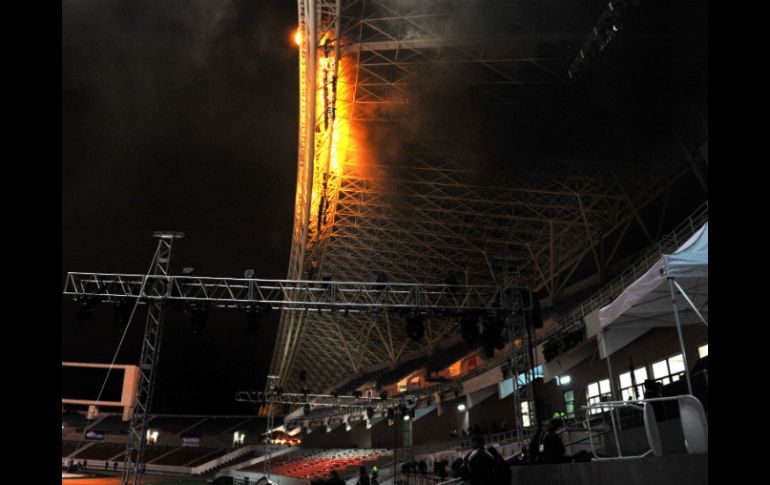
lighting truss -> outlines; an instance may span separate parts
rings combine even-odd
[[[520,291],[522,288],[484,285],[453,285],[406,283],[381,283],[338,281],[312,281],[274,280],[156,275],[85,273],[69,272],[67,276],[64,293],[78,299],[89,297],[112,303],[127,299],[139,299],[141,303],[157,301],[174,302],[204,302],[216,308],[246,309],[250,306],[263,309],[281,309],[291,311],[314,310],[321,313],[327,312],[360,313],[388,310],[425,314],[448,315],[472,311],[494,311],[502,309],[502,296],[505,292]]]

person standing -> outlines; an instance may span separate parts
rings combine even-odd
[[[464,471],[461,477],[465,480],[469,480],[471,485],[488,485],[493,483],[494,469],[494,457],[484,448],[484,439],[480,436],[474,436],[472,441],[473,445],[473,450],[463,459]]]

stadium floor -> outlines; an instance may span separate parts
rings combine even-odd
[[[62,485],[120,485],[121,481],[121,476],[113,477],[82,478],[70,479],[62,479]],[[141,483],[149,485],[155,484],[174,485],[204,485],[208,482],[205,480],[188,480],[176,478],[152,476],[148,476],[141,479]]]

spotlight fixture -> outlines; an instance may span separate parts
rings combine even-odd
[[[457,408],[459,412],[463,412],[466,410],[466,406],[464,402],[463,404],[462,402],[458,404]]]
[[[94,313],[93,311],[94,299],[91,297],[86,297],[79,299],[75,300],[80,304],[75,314],[76,321],[81,322],[85,321],[93,317]]]
[[[194,270],[194,268],[192,267],[184,267],[182,271],[182,275],[185,276],[190,276],[193,274]]]
[[[121,300],[116,303],[114,309],[113,316],[113,320],[116,327],[121,330],[125,328],[128,323],[132,313],[133,309],[133,303],[126,300]]]
[[[190,303],[185,311],[190,315],[191,330],[194,335],[196,335],[205,328],[207,319],[209,314],[209,306],[204,303]]]
[[[406,318],[406,325],[407,335],[415,342],[420,342],[424,335],[424,321],[425,317],[421,315],[411,315]]]
[[[349,422],[347,422],[346,421],[345,426],[346,431],[350,431],[352,428]]]
[[[478,317],[474,316],[465,316],[460,319],[460,329],[462,338],[468,342],[473,343],[477,340],[479,335],[478,322]]]
[[[246,319],[246,326],[244,330],[246,334],[250,335],[255,333],[260,329],[261,308],[250,304],[246,306],[244,311],[244,315]]]

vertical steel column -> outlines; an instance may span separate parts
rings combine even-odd
[[[520,446],[524,438],[523,430],[524,425],[521,407],[522,402],[527,402],[530,418],[530,428],[535,421],[536,415],[536,401],[533,397],[534,393],[534,377],[533,360],[531,354],[531,340],[527,326],[528,324],[524,315],[524,304],[521,291],[516,289],[516,294],[509,301],[506,288],[518,286],[520,278],[518,265],[513,257],[508,256],[503,259],[503,280],[502,305],[510,315],[506,319],[509,335],[509,346],[511,353],[510,363],[514,381],[513,399],[515,408],[514,417],[516,424],[517,441]],[[522,342],[518,352],[515,348],[515,340]],[[519,384],[521,374],[524,374],[524,384]]]
[[[265,457],[264,462],[265,476],[270,484],[271,470],[272,436],[274,425],[274,407],[278,400],[278,387],[280,379],[279,376],[268,375],[265,392],[266,404],[265,402],[267,422],[267,435],[265,445]]]
[[[124,467],[121,485],[139,485],[147,421],[149,416],[155,384],[156,372],[160,351],[165,302],[164,297],[168,295],[170,287],[164,279],[155,279],[151,288],[147,287],[147,277],[145,277],[141,294],[153,297],[148,300],[148,309],[139,368],[139,380],[133,406],[124,461]],[[168,276],[174,240],[184,238],[184,232],[155,232],[153,236],[159,239],[150,275],[155,276]]]

